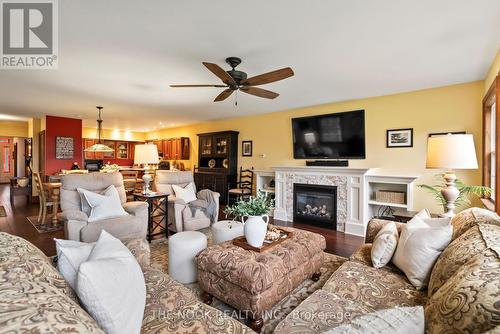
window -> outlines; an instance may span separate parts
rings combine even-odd
[[[497,114],[497,108],[500,104],[500,78],[498,75],[494,81],[483,100],[483,184],[493,189],[491,198],[483,201],[488,208],[497,212],[500,213],[500,196],[499,198],[500,184],[498,176],[500,168],[500,158],[496,150],[496,149],[500,147],[500,140],[497,136],[498,132],[499,132],[500,120]]]
[[[497,168],[496,167],[496,114],[496,103],[494,103],[491,108],[491,115],[490,117],[491,121],[490,132],[491,130],[490,137],[490,188],[492,188],[492,199],[495,200],[496,172]]]

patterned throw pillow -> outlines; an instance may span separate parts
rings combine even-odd
[[[425,307],[425,316],[426,328],[429,333],[450,333],[450,328],[455,333],[483,333],[500,325],[499,311],[500,295],[500,248],[497,241],[496,250],[488,249],[472,258],[464,265],[432,295]],[[497,236],[500,236],[500,231],[497,229]]]

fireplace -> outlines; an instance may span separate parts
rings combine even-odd
[[[301,223],[325,227],[336,230],[337,224],[337,187],[333,186],[293,183],[293,219],[294,223]]]

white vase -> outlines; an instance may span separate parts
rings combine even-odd
[[[265,215],[261,216],[249,216],[245,222],[243,217],[241,218],[244,223],[244,233],[246,240],[248,244],[254,247],[261,247],[265,238],[267,232],[267,228],[269,220],[269,216]]]

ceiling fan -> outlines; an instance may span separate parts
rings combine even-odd
[[[279,94],[271,91],[256,87],[257,86],[266,84],[285,79],[294,75],[293,70],[289,67],[284,68],[258,75],[253,77],[247,78],[247,73],[234,69],[241,63],[241,59],[237,57],[227,57],[226,62],[231,66],[232,70],[226,71],[216,64],[213,63],[203,62],[204,66],[219,78],[221,79],[224,84],[190,85],[170,85],[170,87],[208,87],[227,88],[214,99],[214,102],[219,102],[225,100],[234,92],[239,90],[245,93],[264,98],[273,99],[279,96]]]

